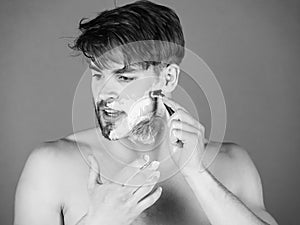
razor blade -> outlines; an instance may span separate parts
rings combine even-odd
[[[165,95],[163,94],[161,89],[157,90],[151,91],[149,93],[150,98],[153,99],[159,97],[165,97]],[[164,104],[170,116],[173,114],[174,114],[175,111],[170,107],[165,104]]]

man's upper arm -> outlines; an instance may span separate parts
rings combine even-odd
[[[15,197],[14,225],[39,225],[43,224],[60,225],[60,205],[58,202],[59,197],[58,194],[57,176],[58,174],[56,170],[55,159],[57,156],[54,150],[44,145],[43,145],[32,152],[28,158],[24,167],[17,186]]]
[[[239,183],[239,189],[237,195],[238,198],[254,213],[266,222],[273,225],[276,225],[277,223],[271,215],[266,211],[264,203],[263,194],[263,190],[260,176],[258,171],[255,165],[246,150],[239,146],[235,144],[233,144],[230,149],[230,153],[233,158],[235,162],[236,168],[238,171],[238,177],[237,179]]]

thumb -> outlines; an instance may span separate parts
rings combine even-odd
[[[180,163],[181,159],[182,149],[177,146],[173,145],[169,148],[170,150],[170,155],[177,167],[178,165],[180,168]]]
[[[88,185],[88,190],[91,191],[93,190],[96,184],[100,184],[103,182],[101,182],[99,166],[97,161],[93,155],[89,155],[88,158],[90,170],[89,172]]]

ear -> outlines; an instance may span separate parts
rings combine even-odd
[[[162,74],[163,84],[162,91],[167,94],[173,92],[176,87],[178,83],[179,75],[180,71],[180,67],[176,64],[170,64],[164,69]]]

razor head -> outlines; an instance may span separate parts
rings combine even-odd
[[[161,89],[157,90],[151,91],[149,93],[150,98],[152,98],[152,99],[156,97],[162,97],[166,96],[163,94]]]
[[[157,90],[151,91],[149,93],[150,98],[153,99],[159,97],[165,97],[165,95],[163,94],[161,89]],[[170,116],[173,114],[174,114],[174,110],[170,107],[165,104],[164,104]]]

